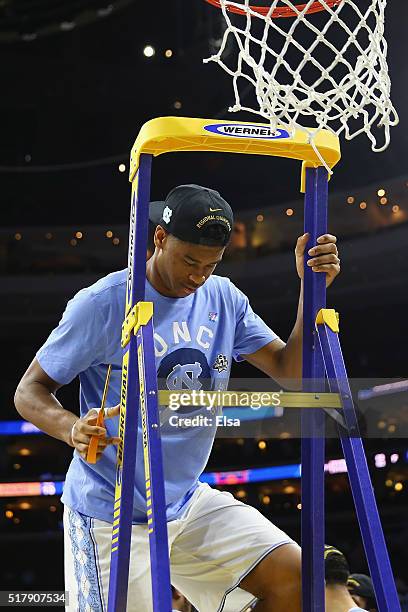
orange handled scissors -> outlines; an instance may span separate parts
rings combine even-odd
[[[100,427],[104,427],[104,418],[105,406],[109,385],[112,367],[111,364],[108,367],[104,388],[100,411],[99,409],[96,422],[96,426]],[[92,464],[96,464],[96,457],[97,453],[98,443],[100,436],[91,436],[91,438],[88,449],[87,458],[87,462]]]

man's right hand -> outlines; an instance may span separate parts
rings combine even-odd
[[[84,417],[78,419],[73,425],[71,435],[72,446],[76,449],[83,459],[87,460],[89,444],[92,436],[96,436],[99,438],[96,456],[96,461],[100,460],[106,447],[112,444],[117,444],[121,441],[119,437],[107,437],[107,432],[106,428],[96,426],[98,410],[92,407]],[[120,405],[114,407],[105,409],[104,419],[111,418],[120,415]]]

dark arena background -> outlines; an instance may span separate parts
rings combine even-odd
[[[0,342],[2,361],[0,376],[0,539],[1,545],[0,590],[63,590],[63,544],[61,491],[73,449],[37,430],[20,419],[12,401],[17,384],[36,352],[59,321],[66,303],[77,291],[110,272],[126,267],[130,192],[128,154],[142,125],[152,117],[173,116],[260,120],[252,115],[227,113],[233,97],[230,79],[215,65],[201,62],[218,49],[224,25],[220,11],[199,0],[144,3],[133,0],[3,0],[0,4],[0,125],[1,228],[0,233]],[[395,0],[388,5],[386,30],[393,98],[401,123],[392,129],[390,146],[384,153],[374,154],[364,138],[342,143],[342,158],[330,182],[330,231],[338,236],[342,272],[328,292],[328,306],[339,310],[342,348],[368,432],[365,446],[390,556],[402,602],[407,601],[408,581],[408,396],[407,340],[408,336],[408,68],[406,62],[407,3]],[[196,183],[217,189],[234,209],[236,220],[232,241],[217,273],[228,277],[248,295],[253,307],[284,340],[291,331],[296,315],[298,285],[293,252],[297,237],[303,233],[303,203],[299,191],[300,163],[267,157],[226,154],[182,153],[159,157],[153,164],[152,199],[161,199],[177,184]],[[274,437],[217,438],[207,468],[208,480],[254,506],[293,537],[300,539],[300,441],[292,436],[278,412]],[[327,441],[326,502],[326,541],[344,551],[353,572],[368,573],[339,441],[333,437]],[[78,413],[78,384],[74,382],[57,394],[63,406]],[[248,364],[235,364],[232,378],[255,377],[259,374]]]

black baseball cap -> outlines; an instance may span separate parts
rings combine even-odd
[[[371,600],[375,601],[375,594],[372,581],[370,577],[366,575],[354,573],[350,575],[347,582],[347,586],[349,591],[351,595],[356,595]]]
[[[205,244],[203,237],[203,230],[212,225],[218,225],[224,227],[226,231],[223,246],[227,244],[231,234],[233,223],[233,212],[230,206],[217,191],[195,184],[179,185],[171,190],[164,201],[155,201],[150,203],[149,210],[149,218],[151,222],[162,227],[171,234],[183,241],[195,244]]]

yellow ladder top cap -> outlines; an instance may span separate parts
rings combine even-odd
[[[264,123],[179,117],[160,117],[151,120],[143,125],[132,149],[130,163],[130,181],[132,181],[137,171],[141,154],[145,153],[157,156],[164,153],[180,151],[196,151],[240,153],[273,156],[301,160],[304,167],[302,171],[304,175],[306,167],[317,167],[323,165],[310,143],[306,132],[298,130],[291,137],[285,128],[278,128],[278,135],[271,134],[269,125]],[[316,134],[314,143],[330,168],[334,167],[341,157],[339,140],[337,136],[326,130],[321,130]]]

